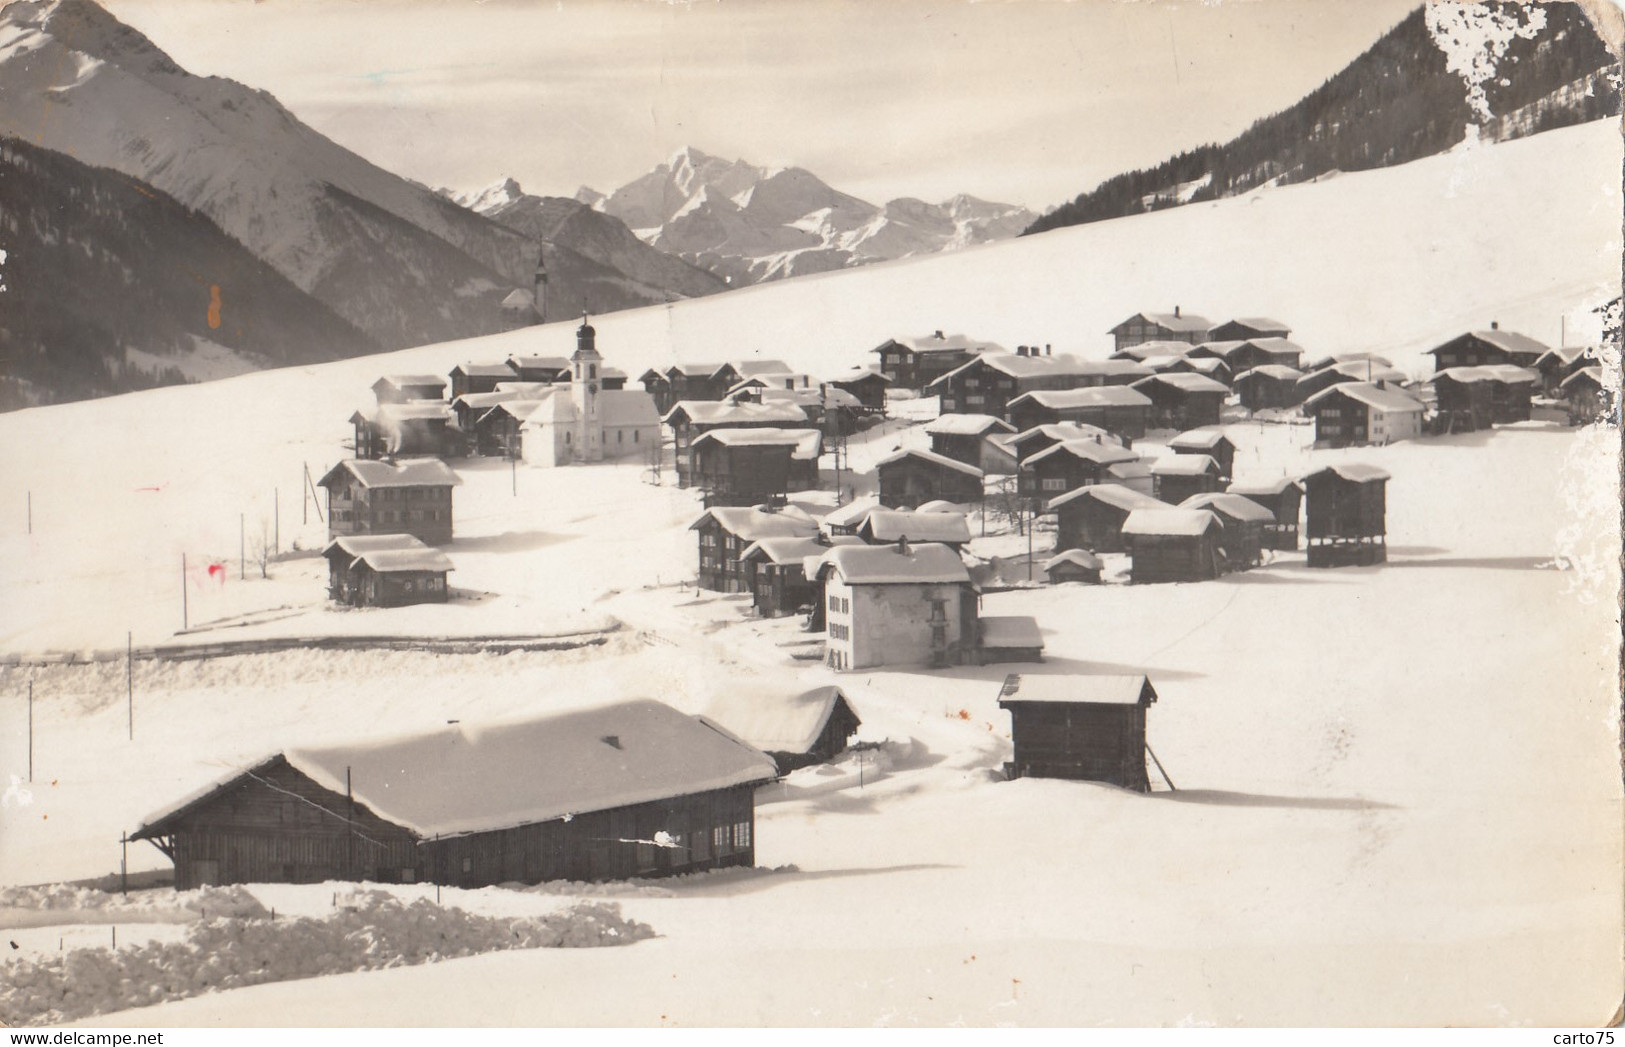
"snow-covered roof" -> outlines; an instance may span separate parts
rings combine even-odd
[[[706,718],[726,728],[753,746],[766,752],[805,753],[817,742],[838,702],[845,703],[850,710],[852,705],[838,686],[823,686],[792,696],[754,693],[729,690],[712,700],[705,711]]]
[[[1578,370],[1573,374],[1564,379],[1560,384],[1559,388],[1564,389],[1574,382],[1582,378],[1592,381],[1601,386],[1604,381],[1604,372],[1602,366],[1588,366]]]
[[[714,425],[787,422],[804,424],[807,420],[806,412],[797,404],[786,402],[759,403],[694,400],[684,400],[676,402],[661,420],[672,426],[674,417],[680,414],[693,424]]]
[[[790,389],[767,386],[756,390],[755,394],[760,403],[791,403],[801,407],[840,408],[856,408],[861,406],[861,401],[853,394],[843,389],[827,385],[822,387],[815,385]]]
[[[398,424],[409,421],[450,421],[455,417],[450,405],[437,400],[430,401],[411,401],[399,403],[385,403],[377,406],[372,416],[377,422]]]
[[[1156,536],[1198,536],[1220,525],[1220,521],[1212,512],[1205,510],[1173,508],[1139,509],[1131,511],[1124,521],[1121,532],[1125,535]]]
[[[1240,351],[1243,346],[1250,346],[1274,354],[1290,354],[1301,357],[1304,350],[1300,345],[1284,337],[1273,336],[1247,339],[1234,344],[1225,354],[1227,358]]]
[[[1206,318],[1195,314],[1151,312],[1143,312],[1134,315],[1117,325],[1113,330],[1127,325],[1138,319],[1160,326],[1171,331],[1204,332],[1212,329],[1212,323]]]
[[[978,623],[981,648],[994,648],[1003,649],[1018,648],[1043,648],[1044,644],[1036,619],[1030,616],[981,616]]]
[[[1151,400],[1131,386],[1114,385],[1064,390],[1039,390],[1026,393],[1011,402],[1011,409],[1023,402],[1031,402],[1050,409],[1059,409],[1122,406],[1150,406]]]
[[[713,507],[705,512],[690,526],[690,530],[697,530],[708,521],[714,522],[730,533],[752,542],[766,538],[789,537],[810,537],[816,533],[817,525],[807,517],[786,511],[769,512],[757,507]]]
[[[1106,465],[1139,459],[1139,454],[1118,444],[1091,437],[1063,440],[1027,458],[1023,467],[1064,455],[1083,460]]]
[[[597,394],[600,424],[607,428],[630,427],[658,427],[659,414],[652,395],[642,390],[604,390]],[[512,413],[520,413],[525,425],[574,424],[579,415],[573,398],[564,394],[561,386],[555,394],[539,401],[526,413],[520,405],[531,401],[518,401],[503,405]]]
[[[792,368],[784,361],[771,359],[752,359],[748,360],[731,360],[717,366],[711,373],[711,377],[718,377],[721,371],[731,367],[735,373],[743,377],[767,375],[780,375],[794,373]]]
[[[422,458],[396,462],[353,459],[342,461],[321,478],[318,485],[326,487],[341,471],[350,473],[363,487],[372,488],[424,486],[454,486],[462,483],[454,471],[441,460],[434,458]]]
[[[347,535],[334,538],[323,549],[321,554],[325,557],[337,549],[353,558],[368,552],[390,550],[405,550],[428,548],[420,539],[408,534],[387,534],[383,535]]]
[[[1502,329],[1473,330],[1467,334],[1474,338],[1497,347],[1509,353],[1541,355],[1548,351],[1550,347],[1530,337],[1517,332]],[[1435,354],[1465,336],[1458,336],[1443,345],[1427,350],[1426,354]]]
[[[686,377],[709,377],[713,375],[725,365],[717,363],[683,363],[679,362],[668,367],[665,373],[668,377],[674,373]]]
[[[1283,364],[1265,364],[1242,372],[1233,379],[1233,386],[1238,385],[1249,376],[1266,377],[1277,380],[1294,382],[1303,376],[1303,372]]]
[[[444,377],[437,375],[411,374],[386,375],[379,378],[374,384],[375,389],[381,385],[401,389],[409,387],[437,387],[443,390],[447,383]]]
[[[470,377],[512,377],[514,373],[511,367],[504,363],[484,364],[466,362],[454,368],[450,374],[460,373]]]
[[[1275,496],[1281,494],[1287,487],[1302,485],[1295,478],[1286,476],[1270,479],[1240,480],[1232,482],[1227,489],[1230,493],[1246,496],[1257,495]]]
[[[878,367],[870,366],[856,366],[833,376],[828,380],[833,384],[845,384],[868,380],[877,379],[887,384],[891,384],[891,380]]]
[[[1047,504],[1051,510],[1082,498],[1090,498],[1126,511],[1173,508],[1169,504],[1144,493],[1116,483],[1103,483],[1083,486],[1053,499]]]
[[[708,430],[694,440],[692,446],[697,447],[706,443],[713,443],[727,447],[751,447],[784,446],[797,450],[810,441],[817,443],[822,437],[817,429],[790,429],[770,427],[756,428],[723,428]]]
[[[451,400],[451,406],[482,410],[509,401],[523,398],[526,394],[519,391],[501,390],[495,390],[482,393],[464,393]]]
[[[951,413],[941,415],[924,426],[924,432],[934,435],[980,435],[994,429],[1001,429],[1006,432],[1015,432],[1014,426],[994,416],[983,414],[963,414]]]
[[[419,549],[390,549],[366,551],[355,557],[350,566],[363,563],[378,573],[401,572],[447,572],[453,569],[452,561],[442,551],[425,546]]]
[[[1208,509],[1222,516],[1227,516],[1245,523],[1272,523],[1275,518],[1272,512],[1241,494],[1222,492],[1207,492],[1193,495],[1178,504],[1181,509]]]
[[[1087,423],[1072,421],[1041,424],[1016,434],[1010,438],[1010,443],[1017,446],[1041,436],[1057,441],[1074,439],[1099,437],[1119,442],[1118,438],[1103,428]]]
[[[1360,483],[1391,480],[1391,474],[1381,468],[1363,463],[1344,462],[1329,464],[1304,476],[1305,481],[1326,473],[1331,473],[1351,482]]]
[[[1064,564],[1072,564],[1087,570],[1100,570],[1103,564],[1099,557],[1090,551],[1079,549],[1069,549],[1052,557],[1042,565],[1042,569],[1047,572]]]
[[[810,537],[780,537],[759,539],[753,542],[740,552],[740,560],[764,559],[778,565],[803,564],[807,557],[820,556],[827,547]]]
[[[1386,357],[1373,352],[1361,351],[1351,351],[1326,355],[1303,365],[1302,370],[1306,373],[1311,373],[1339,363],[1363,363],[1368,361],[1374,365],[1385,367],[1393,367],[1393,362]]]
[[[1000,694],[999,704],[1019,702],[1047,702],[1134,705],[1156,702],[1156,694],[1145,675],[1070,674],[1053,675],[1011,674],[1007,677]]]
[[[1364,382],[1347,382],[1330,386],[1306,399],[1305,406],[1312,406],[1334,395],[1342,395],[1373,408],[1385,411],[1397,411],[1410,413],[1423,411],[1424,407],[1422,403],[1400,390]]]
[[[1208,450],[1218,447],[1221,443],[1229,442],[1223,431],[1215,429],[1199,429],[1181,432],[1167,442],[1169,448],[1179,450]]]
[[[1434,376],[1435,378],[1446,377],[1458,382],[1469,383],[1488,381],[1506,384],[1533,384],[1539,381],[1538,373],[1512,364],[1493,364],[1488,365],[1456,367],[1445,369]]]
[[[570,370],[571,362],[567,357],[558,356],[509,355],[508,362],[511,370],[526,369],[548,369],[564,371]]]
[[[946,334],[939,331],[921,336],[906,337],[895,339],[896,343],[912,350],[917,353],[928,352],[965,351],[975,353],[1005,353],[1004,348],[996,343],[973,339],[963,334]]]
[[[1056,377],[1113,376],[1145,374],[1150,371],[1132,360],[1087,360],[1072,354],[1048,355],[1025,355],[1019,354],[990,354],[979,356],[929,383],[927,388],[943,384],[960,374],[980,366],[985,366],[1015,378],[1038,377]]]
[[[495,392],[518,393],[524,396],[539,398],[550,394],[559,387],[554,383],[545,382],[521,381],[516,379],[508,381],[498,382],[495,387]]]
[[[868,514],[880,505],[877,497],[867,496],[837,507],[829,512],[823,519],[823,526],[854,527],[861,523]]]
[[[1133,459],[1135,460],[1113,463],[1106,469],[1107,475],[1123,480],[1145,478],[1151,477],[1151,470],[1143,459]]]
[[[1183,341],[1153,340],[1127,347],[1114,353],[1112,357],[1120,359],[1125,358],[1140,360],[1160,356],[1182,356],[1197,347]],[[1202,343],[1210,346],[1216,343]]]
[[[971,539],[968,520],[962,513],[948,512],[916,512],[878,508],[869,512],[858,531],[878,542],[895,542],[905,536],[912,542],[966,543]]]
[[[908,458],[915,458],[980,478],[984,475],[983,470],[979,468],[936,453],[928,450],[917,448],[908,448],[896,452],[877,461],[877,467],[895,463]]]
[[[1590,351],[1588,347],[1582,346],[1575,346],[1571,347],[1555,347],[1546,351],[1540,358],[1535,361],[1536,366],[1543,366],[1550,360],[1565,365],[1571,364],[1585,355]]]
[[[848,585],[970,582],[970,576],[959,555],[947,546],[936,543],[910,544],[906,553],[896,545],[843,545],[830,548],[820,559],[819,573],[831,572]]]
[[[941,499],[937,499],[921,503],[914,511],[918,513],[955,513],[963,515],[968,511],[964,506]]]
[[[1229,366],[1225,360],[1208,357],[1201,357],[1188,356],[1179,358],[1173,366],[1178,366],[1194,368],[1196,372],[1209,375]]]
[[[1132,388],[1137,390],[1153,383],[1159,383],[1186,393],[1227,393],[1228,389],[1223,384],[1203,375],[1185,372],[1165,372],[1133,383]]]
[[[1194,476],[1219,471],[1219,464],[1210,456],[1205,454],[1183,453],[1165,457],[1157,460],[1150,467],[1151,473],[1156,476]]]
[[[1269,317],[1238,317],[1228,321],[1228,324],[1246,327],[1258,331],[1285,331],[1290,330],[1287,324]],[[1220,323],[1220,327],[1226,325]]]
[[[1375,357],[1367,360],[1344,360],[1311,371],[1300,379],[1300,384],[1308,384],[1318,377],[1329,371],[1361,381],[1374,381],[1399,382],[1405,380],[1406,376],[1402,371],[1381,365]]]

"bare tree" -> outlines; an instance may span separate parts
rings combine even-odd
[[[276,554],[273,537],[273,528],[270,519],[262,516],[258,521],[256,534],[249,539],[248,546],[249,559],[257,565],[262,579],[269,579],[268,569]]]

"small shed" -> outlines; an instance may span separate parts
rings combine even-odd
[[[902,450],[881,459],[877,464],[879,499],[882,504],[894,508],[910,508],[931,500],[944,500],[957,503],[977,503],[983,500],[983,470],[927,450],[914,448]]]
[[[1116,483],[1105,483],[1083,487],[1050,501],[1049,508],[1057,517],[1056,549],[1080,548],[1099,553],[1112,553],[1126,551],[1121,528],[1129,514],[1138,509],[1167,509],[1173,507],[1147,494]]]
[[[1152,462],[1151,469],[1156,497],[1170,505],[1175,505],[1192,495],[1222,490],[1224,486],[1219,465],[1213,458],[1204,453],[1177,453]]]
[[[1548,397],[1561,398],[1561,388],[1563,381],[1587,365],[1589,360],[1597,359],[1597,355],[1585,346],[1566,347],[1551,348],[1535,362],[1532,369],[1540,376],[1542,394]]]
[[[818,597],[818,585],[806,575],[804,564],[808,557],[820,556],[828,548],[815,538],[807,537],[760,538],[742,550],[739,557],[742,571],[749,576],[753,607],[764,618],[789,616],[814,605]]]
[[[978,663],[983,665],[1013,662],[1043,662],[1044,643],[1036,620],[1029,616],[981,616],[978,621],[978,640],[977,647]]]
[[[1308,567],[1368,566],[1386,561],[1385,512],[1385,486],[1391,475],[1380,468],[1360,463],[1341,463],[1325,467],[1304,477]]]
[[[1042,567],[1050,583],[1077,582],[1099,584],[1102,579],[1102,561],[1093,553],[1082,549],[1072,548],[1059,553],[1045,562]]]
[[[831,378],[829,384],[850,394],[855,398],[863,411],[872,414],[880,414],[884,411],[886,390],[893,384],[879,369],[871,367],[859,367]]]
[[[1225,554],[1228,568],[1232,570],[1247,570],[1262,563],[1263,533],[1264,527],[1274,523],[1275,518],[1272,512],[1252,500],[1237,494],[1219,492],[1195,495],[1181,502],[1179,508],[1209,510],[1219,518],[1222,528],[1219,542],[1221,551]]]
[[[351,535],[334,538],[322,552],[329,565],[329,598],[353,606],[391,607],[430,602],[445,602],[448,596],[447,575],[454,567],[445,554],[409,534],[389,535]]]
[[[1607,416],[1608,412],[1608,396],[1603,384],[1603,369],[1599,366],[1587,366],[1575,372],[1561,382],[1559,391],[1567,407],[1569,425],[1589,424]]]
[[[731,691],[714,699],[705,710],[705,716],[771,757],[782,775],[801,767],[829,762],[845,750],[862,721],[840,687],[827,684],[792,696]]]
[[[1228,480],[1232,475],[1236,446],[1222,431],[1215,429],[1200,429],[1179,433],[1168,442],[1168,448],[1178,454],[1208,455],[1219,465],[1221,480]]]
[[[1281,477],[1269,480],[1251,480],[1234,482],[1227,488],[1228,493],[1245,497],[1271,511],[1273,522],[1264,524],[1262,537],[1263,547],[1274,550],[1296,550],[1298,546],[1303,488],[1295,478]]]
[[[1222,526],[1215,514],[1208,510],[1163,508],[1135,510],[1128,515],[1122,526],[1122,535],[1131,555],[1130,583],[1187,582],[1216,579],[1222,571],[1222,554],[1218,548]]]
[[[1011,674],[1006,680],[998,698],[1000,707],[1011,712],[1013,757],[1005,768],[1007,778],[1039,777],[1102,782],[1143,793],[1151,791],[1146,766],[1146,711],[1158,698],[1146,676],[1079,674],[1051,676]]]

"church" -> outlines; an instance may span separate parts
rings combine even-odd
[[[650,460],[660,452],[661,428],[653,397],[643,390],[603,389],[603,358],[595,347],[595,329],[584,319],[577,331],[577,348],[572,356],[569,380],[550,389],[520,426],[522,458],[531,466],[550,467],[572,463],[624,459]]]

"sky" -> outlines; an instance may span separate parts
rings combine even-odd
[[[269,91],[309,125],[389,170],[431,185],[473,190],[511,175],[530,192],[567,195],[583,184],[608,192],[653,168],[683,146],[764,165],[806,167],[837,188],[877,203],[905,195],[938,202],[960,192],[1044,210],[1128,169],[1155,163],[1183,149],[1233,136],[1258,118],[1287,106],[1347,64],[1418,4],[1415,0],[780,0],[200,0],[103,0],[104,5],[194,73],[225,76]]]

